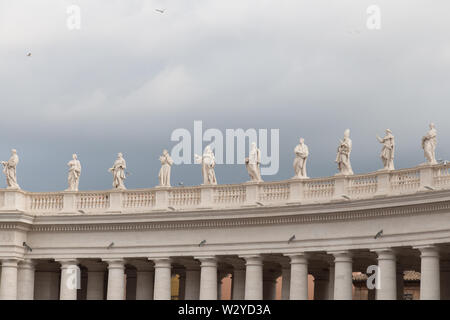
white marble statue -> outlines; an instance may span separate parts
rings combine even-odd
[[[159,172],[158,179],[159,177],[159,186],[171,187],[170,181],[170,179],[171,167],[174,161],[172,159],[169,153],[165,148],[162,155],[159,159],[161,163],[161,168]]]
[[[307,159],[309,155],[309,151],[308,147],[304,142],[304,138],[300,138],[299,143],[295,148],[294,151],[296,157],[295,158],[293,164],[295,174],[294,178],[308,178],[307,176],[306,169],[306,165]]]
[[[386,129],[384,138],[381,138],[377,135],[376,137],[379,142],[383,144],[383,147],[381,153],[381,157],[383,164],[383,170],[394,170],[394,158],[395,142],[394,137],[390,129]]]
[[[352,149],[352,142],[350,138],[350,130],[346,129],[344,133],[344,137],[342,141],[341,139],[338,147],[336,161],[338,165],[338,169],[339,171],[338,175],[351,175],[354,173],[353,172],[350,161],[350,156]]]
[[[251,148],[249,153],[249,157],[245,158],[245,162],[247,170],[251,180],[249,181],[254,182],[261,182],[262,180],[260,171],[261,155],[260,149],[256,147],[258,146],[254,142],[251,144]]]
[[[79,160],[78,161],[77,156],[78,155],[74,154],[72,156],[72,160],[68,162],[69,169],[68,176],[68,189],[65,190],[67,191],[78,191],[79,181],[81,173],[81,164]]]
[[[195,154],[195,161],[202,164],[203,185],[215,185],[218,183],[217,182],[214,169],[216,163],[214,154],[212,151],[210,146],[207,146],[204,151],[203,156],[198,156],[200,155]]]
[[[435,156],[435,151],[437,143],[437,131],[436,131],[434,123],[431,123],[429,126],[430,129],[425,136],[422,137],[422,147],[424,151],[424,155],[427,161],[427,164],[436,164],[437,162]]]
[[[109,172],[111,172],[113,176],[113,187],[117,189],[126,189],[124,184],[125,176],[126,163],[123,157],[122,153],[118,153],[118,156],[112,168],[109,168]]]
[[[11,152],[11,156],[9,160],[7,161],[2,161],[1,163],[3,166],[3,171],[6,177],[7,187],[9,189],[20,189],[20,187],[17,182],[16,169],[16,167],[19,161],[19,157],[18,157],[16,149],[12,149]]]

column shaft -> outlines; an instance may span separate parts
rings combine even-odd
[[[245,287],[245,300],[262,300],[263,296],[263,260],[261,256],[244,256],[246,263],[246,269],[245,276],[246,274]]]
[[[185,290],[185,300],[199,300],[200,294],[200,270],[197,268],[188,268],[186,269]]]
[[[61,270],[60,293],[60,300],[77,300],[77,291],[80,287],[81,278],[81,274],[80,270],[78,266],[78,260],[62,260],[58,262],[60,262],[61,266]]]
[[[291,272],[290,265],[288,266],[283,266],[282,271],[282,288],[281,299],[284,300],[289,300],[290,294],[290,276]]]
[[[308,264],[307,257],[303,254],[296,255],[290,255],[291,263],[291,272],[290,276],[291,280],[290,285],[290,300],[308,300]]]
[[[18,259],[6,259],[1,261],[2,265],[1,271],[0,292],[0,300],[17,300],[17,288],[18,266]]]
[[[34,261],[28,259],[23,261],[19,265],[18,273],[18,277],[17,300],[34,300],[34,294],[35,272],[35,265]]]
[[[376,279],[380,281],[379,285],[376,285],[376,296],[377,300],[396,300],[397,296],[396,262],[396,258],[394,252],[389,249],[385,249],[387,250],[378,251],[378,270],[379,274]]]
[[[107,296],[107,300],[125,300],[126,295],[125,288],[125,280],[126,282],[125,273],[124,259],[118,259],[116,260],[105,260],[108,264],[108,273]]]
[[[334,280],[334,300],[352,300],[352,258],[350,253],[346,251],[342,252],[334,253],[335,261],[335,266],[334,271],[335,275]]]
[[[162,258],[158,259],[152,259],[155,264],[154,295],[154,300],[171,300],[171,260],[168,258]]]
[[[217,270],[217,260],[213,257],[209,257],[205,258],[197,258],[201,263],[200,288],[200,300],[217,300],[218,281]]]
[[[235,267],[233,272],[232,281],[232,300],[244,300],[245,296],[245,280],[246,276],[245,273],[245,269],[239,267]]]
[[[440,300],[440,278],[439,255],[438,248],[429,246],[431,247],[420,248],[421,254],[421,270],[420,293],[420,300]]]

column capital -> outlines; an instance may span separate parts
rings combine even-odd
[[[68,258],[66,259],[56,259],[55,261],[59,263],[61,266],[61,268],[66,268],[70,266],[76,265],[80,264],[79,263],[78,259],[74,258]]]
[[[171,268],[172,266],[172,259],[168,257],[159,257],[155,258],[149,258],[150,261],[153,261],[155,270],[157,268]]]
[[[420,256],[423,257],[434,257],[439,258],[440,248],[434,245],[426,245],[424,246],[417,246],[413,248],[419,250],[421,254]]]
[[[390,248],[381,248],[379,249],[375,249],[371,250],[371,251],[376,253],[378,261],[383,260],[396,260],[396,252],[394,249]]]
[[[263,257],[260,255],[243,255],[238,257],[245,259],[246,263],[245,262],[246,266],[262,266],[263,264]]]
[[[343,250],[341,251],[329,251],[328,254],[332,254],[334,257],[334,262],[352,262],[353,254],[348,250]]]
[[[15,258],[3,258],[5,259],[0,259],[1,265],[3,267],[13,267],[17,268],[20,261],[22,261],[21,259]]]
[[[200,267],[217,267],[217,262],[218,264],[217,258],[214,256],[205,256],[201,257],[194,257],[194,259],[199,260],[201,264],[200,263]]]
[[[308,262],[309,255],[308,254],[303,252],[298,252],[300,253],[295,253],[285,254],[286,257],[287,255],[290,259],[290,264],[307,264]]]
[[[36,260],[30,259],[25,259],[19,262],[19,268],[24,269],[34,269],[37,263]]]
[[[112,258],[110,259],[101,259],[108,264],[107,267],[108,270],[115,269],[120,269],[124,270],[125,268],[125,260],[121,258]]]

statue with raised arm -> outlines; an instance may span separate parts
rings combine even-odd
[[[126,163],[124,158],[123,157],[122,153],[118,153],[118,156],[112,168],[108,168],[110,169],[108,171],[112,173],[113,177],[113,187],[117,189],[126,189],[124,184],[125,176]]]
[[[77,156],[78,155],[74,154],[72,156],[72,160],[68,162],[69,169],[68,176],[68,189],[65,190],[67,191],[78,191],[79,181],[81,173],[81,164],[79,160],[78,161]]]
[[[249,181],[254,182],[261,182],[262,180],[260,171],[261,155],[260,150],[257,146],[255,142],[254,141],[251,145],[250,154],[249,152],[249,157],[245,158],[245,164],[249,175],[251,180]]]
[[[7,161],[2,161],[1,163],[3,166],[3,173],[4,173],[6,177],[7,189],[20,189],[20,187],[17,182],[16,169],[16,167],[19,161],[19,157],[18,157],[16,149],[12,149],[11,152],[11,156],[9,160]]]
[[[202,164],[203,185],[215,185],[218,183],[217,182],[214,169],[216,163],[214,154],[212,151],[210,146],[207,146],[204,151],[203,156],[198,156],[200,155],[195,154],[195,161],[198,163]]]
[[[337,150],[337,154],[335,162],[338,164],[338,168],[339,172],[338,175],[351,175],[354,173],[353,172],[350,161],[350,156],[352,149],[352,142],[350,138],[350,130],[346,129],[344,133],[344,138],[340,142]]]
[[[295,174],[294,178],[308,178],[307,176],[306,169],[306,165],[307,159],[309,155],[309,151],[308,147],[304,142],[304,138],[300,138],[299,143],[295,148],[294,151],[296,157],[295,158],[293,164]]]
[[[424,155],[427,161],[427,164],[436,164],[437,162],[435,156],[435,151],[437,143],[437,131],[436,131],[434,123],[431,123],[429,126],[430,129],[425,136],[422,137],[422,147],[424,151]]]
[[[395,144],[394,137],[390,129],[386,129],[384,138],[381,138],[377,135],[376,137],[379,142],[383,144],[383,147],[381,153],[381,157],[383,164],[383,170],[394,170],[394,154]]]
[[[162,156],[158,157],[161,163],[161,168],[159,172],[158,179],[159,177],[159,186],[160,186],[170,187],[170,179],[171,167],[173,163],[173,161],[169,153],[165,148],[163,152]]]

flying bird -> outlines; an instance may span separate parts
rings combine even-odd
[[[154,10],[160,13],[164,13],[165,10],[163,9],[156,9]]]
[[[380,230],[374,237],[374,239],[377,239],[381,237],[383,233],[383,230]]]
[[[200,247],[204,245],[205,245],[206,241],[207,240],[202,240],[199,244],[198,246]]]

